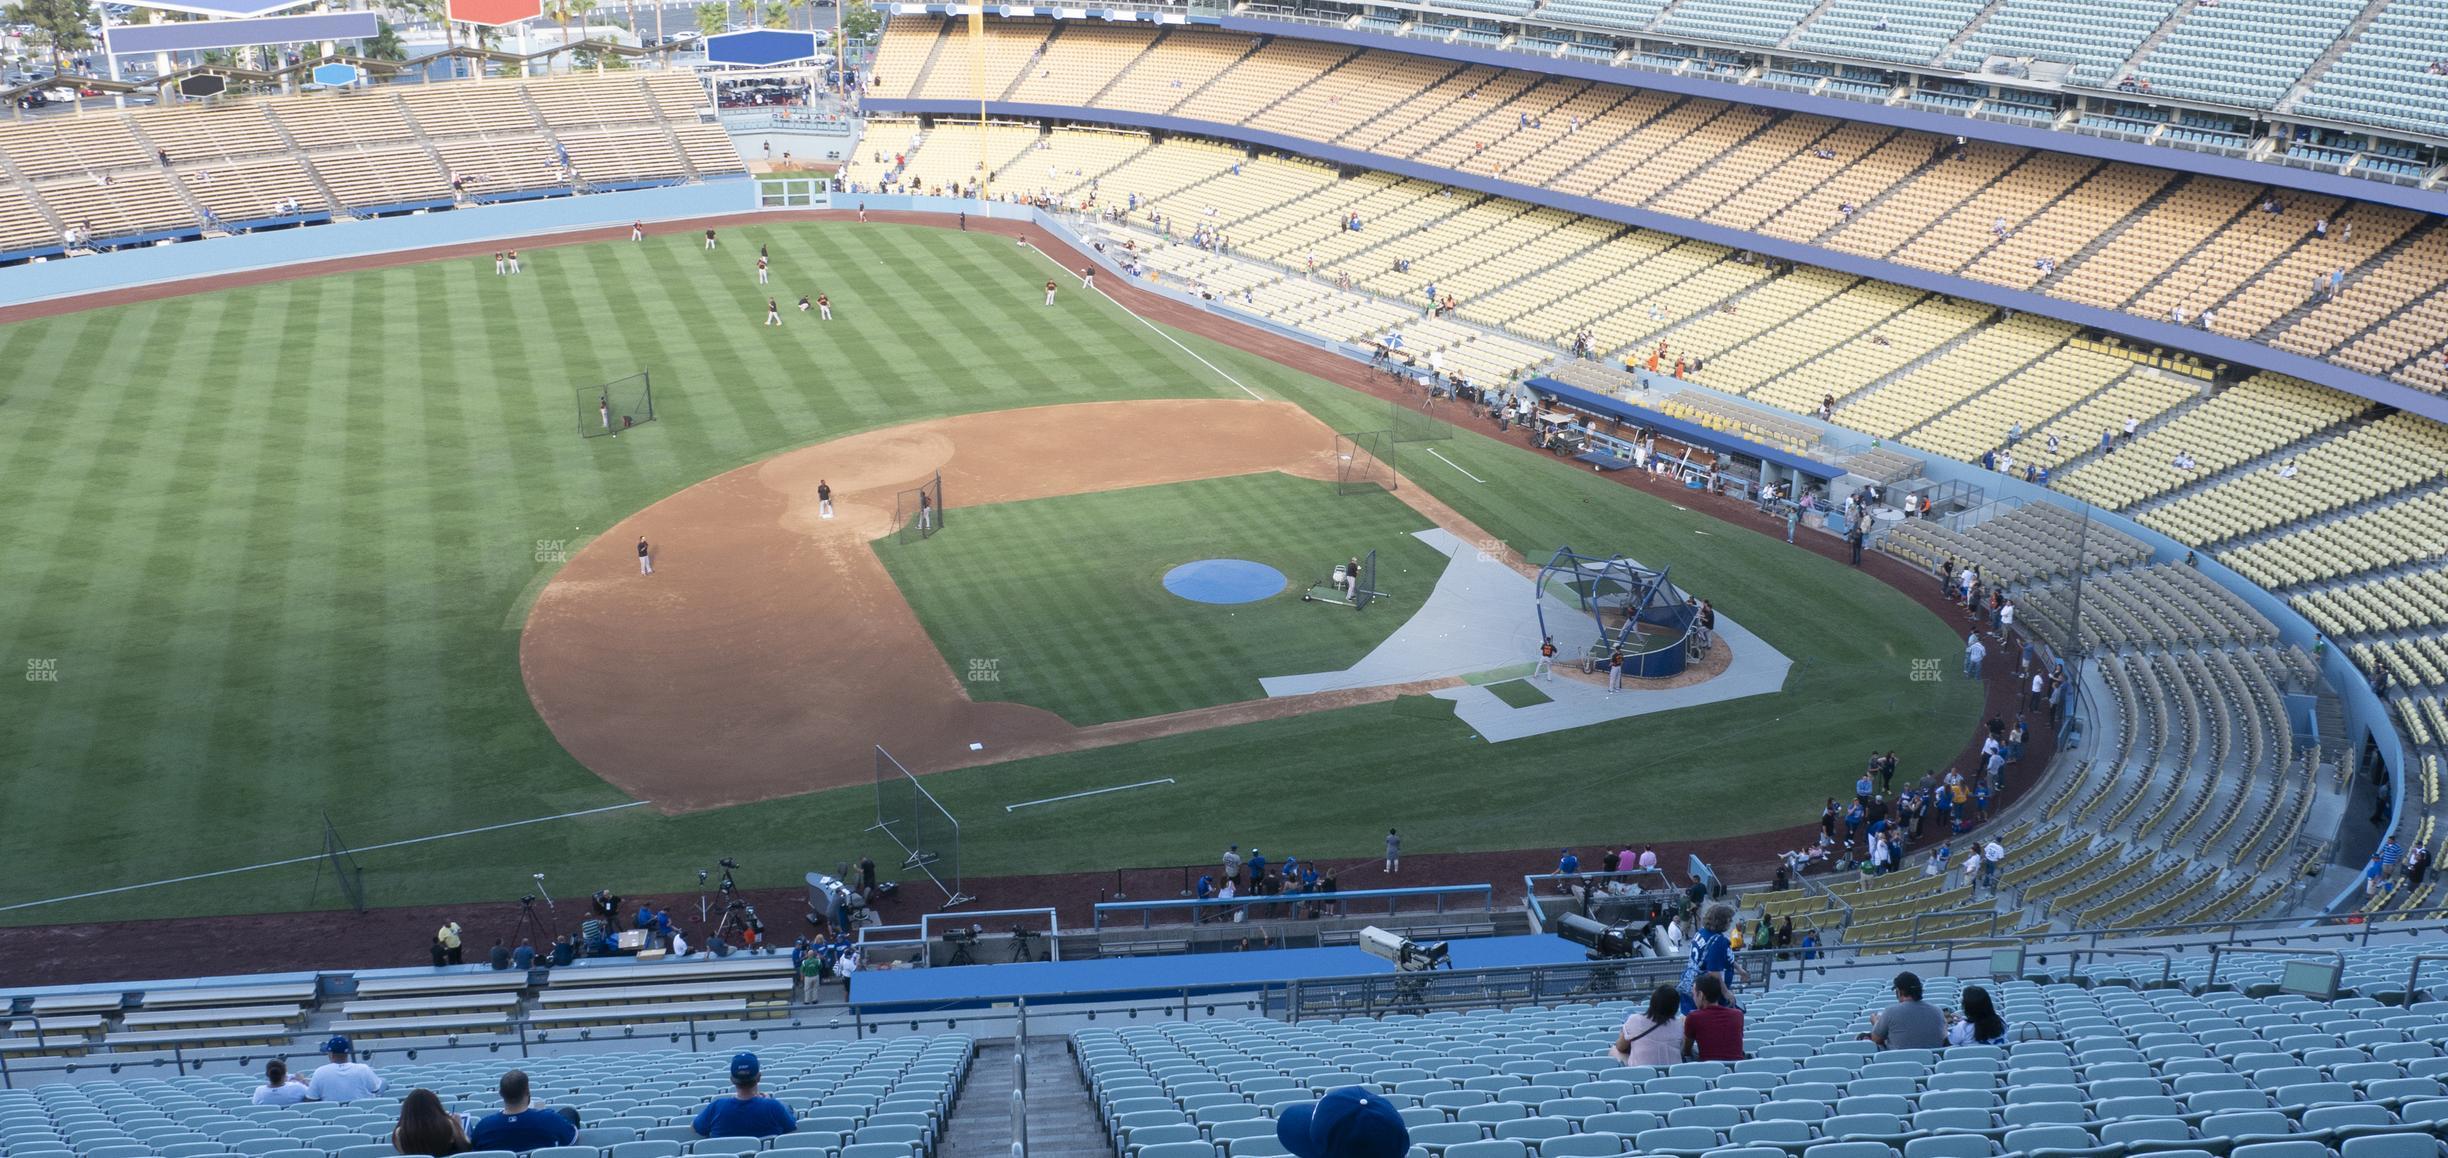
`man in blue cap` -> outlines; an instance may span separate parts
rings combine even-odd
[[[732,1095],[714,1099],[693,1120],[694,1133],[706,1138],[742,1137],[767,1138],[796,1132],[797,1123],[794,1113],[777,1099],[758,1093],[761,1068],[755,1053],[741,1052],[731,1060],[730,1075],[735,1088]]]
[[[1297,1158],[1404,1158],[1410,1148],[1408,1133],[1399,1113],[1389,1101],[1360,1086],[1334,1089],[1312,1104],[1290,1106],[1278,1112],[1278,1141]]]
[[[308,1083],[308,1100],[343,1103],[372,1097],[385,1089],[385,1082],[370,1066],[352,1060],[353,1046],[346,1036],[333,1035],[322,1046],[329,1060],[312,1074]]]

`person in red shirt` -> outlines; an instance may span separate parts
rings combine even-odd
[[[1695,1010],[1684,1018],[1684,1055],[1686,1060],[1709,1061],[1739,1061],[1745,1058],[1743,1035],[1744,1018],[1742,1010],[1730,1003],[1722,979],[1713,973],[1702,973],[1694,983]]]

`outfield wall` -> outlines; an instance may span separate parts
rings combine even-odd
[[[1942,482],[1961,482],[1980,488],[1991,500],[2010,499],[2087,512],[2093,521],[2138,539],[2152,549],[2154,562],[2180,564],[2192,547],[2118,513],[2091,506],[2071,496],[2017,478],[1891,442],[1886,448],[1919,459],[1924,476]],[[2409,760],[2389,709],[2339,647],[2331,647],[2321,662],[2323,674],[2339,694],[2346,733],[2342,740],[2350,762],[2368,736],[2374,740],[2391,775],[2390,827],[2373,831],[2372,844],[2403,815]],[[953,198],[894,195],[841,195],[840,200],[874,209],[945,213],[965,212],[974,217],[1033,221],[1099,262],[1114,277],[1124,277],[1112,255],[1097,253],[1057,216],[1027,206]],[[2201,573],[2236,594],[2277,626],[2281,642],[2311,651],[2316,628],[2282,599],[2208,557],[2197,556],[2195,566]],[[1313,347],[1366,363],[1367,352],[1226,308],[1171,287],[1131,278],[1131,285],[1263,330],[1291,337]],[[1834,445],[1857,443],[1868,436],[1809,416],[1789,416],[1816,427]],[[1747,404],[1746,400],[1685,381],[1634,371],[1657,387],[1700,392]],[[2324,905],[2327,910],[2360,898],[2359,887],[2353,885]]]
[[[168,281],[228,274],[309,262],[484,241],[532,238],[544,234],[736,213],[754,208],[756,188],[752,180],[726,179],[706,183],[473,206],[445,211],[357,220],[185,242],[0,268],[0,307]]]

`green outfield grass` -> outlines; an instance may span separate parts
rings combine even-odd
[[[1382,489],[1338,496],[1335,483],[1263,474],[964,509],[957,530],[913,543],[879,545],[879,554],[955,672],[969,672],[973,661],[990,661],[993,679],[968,684],[972,698],[1030,703],[1083,726],[1264,697],[1259,678],[1348,668],[1400,625],[1407,612],[1389,603],[1359,614],[1343,606],[1302,602],[1305,586],[1340,559],[1376,547],[1381,587],[1425,591],[1444,567],[1446,558],[1411,535],[1433,524]],[[1269,599],[1235,606],[1196,603],[1165,591],[1161,579],[1178,563],[1236,557],[1273,566],[1290,580],[1286,591]]]
[[[684,236],[529,251],[526,274],[497,279],[483,259],[348,274],[99,310],[0,328],[8,435],[0,438],[0,659],[13,673],[0,688],[1,906],[316,853],[322,813],[359,846],[617,804],[625,798],[562,753],[525,698],[516,649],[523,610],[564,554],[615,520],[695,481],[800,444],[949,413],[1122,397],[1243,395],[1216,373],[1307,407],[1337,429],[1383,428],[1384,404],[1200,338],[1178,335],[1215,369],[1103,300],[1072,292],[1043,308],[1046,259],[1003,238],[906,227],[833,224],[727,230],[717,255]],[[1952,658],[1960,641],[1949,626],[1862,574],[1549,460],[1466,435],[1439,448],[1475,481],[1429,458],[1408,465],[1421,485],[1534,558],[1561,543],[1653,561],[1799,661],[1787,693],[1490,747],[1455,719],[1424,719],[1385,704],[929,777],[929,787],[963,818],[970,874],[1202,860],[1230,839],[1314,856],[1367,856],[1390,823],[1420,852],[1738,833],[1799,823],[1852,776],[1865,749],[1894,746],[1909,770],[1955,753],[1978,712],[1970,685],[1911,681],[1910,660]],[[633,810],[361,855],[377,904],[515,898],[532,870],[639,893],[680,887],[719,854],[741,857],[752,885],[780,884],[866,847],[867,792],[850,790],[676,818]],[[0,913],[13,922],[254,911],[332,903],[307,864]],[[654,373],[659,421],[631,437],[581,441],[574,433],[574,389],[645,369]],[[1001,805],[1160,773],[1178,786],[1004,814]],[[764,299],[830,293],[840,321],[761,327]],[[772,247],[775,284],[753,284],[757,244]]]

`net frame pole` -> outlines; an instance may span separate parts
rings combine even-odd
[[[322,863],[331,869],[344,897],[348,899],[354,911],[362,915],[368,911],[362,882],[363,871],[352,853],[340,838],[326,810],[321,813],[324,842],[324,854]]]
[[[578,387],[575,392],[579,433],[583,439],[616,436],[624,430],[655,421],[650,371],[643,371],[588,387]]]

